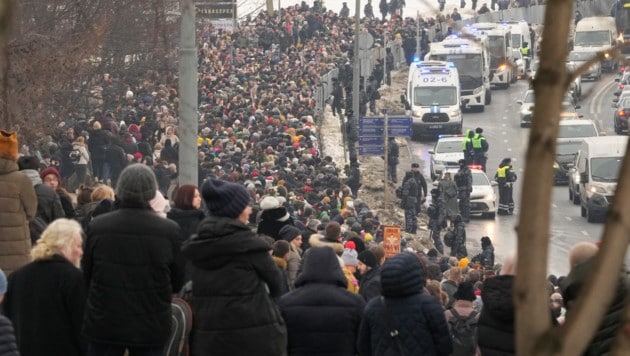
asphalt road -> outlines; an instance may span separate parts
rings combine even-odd
[[[489,236],[493,239],[497,260],[501,261],[505,256],[516,253],[517,241],[515,227],[518,222],[519,205],[522,192],[522,179],[529,132],[529,128],[520,128],[519,113],[520,106],[516,101],[521,99],[528,85],[523,79],[506,90],[500,89],[492,90],[492,104],[482,113],[464,113],[464,129],[482,127],[490,146],[487,168],[489,178],[493,178],[497,166],[504,157],[512,157],[515,171],[519,177],[514,190],[516,209],[514,216],[498,216],[493,220],[473,218],[467,226],[468,252],[472,255],[477,254],[481,249],[479,240],[481,236]],[[579,206],[571,203],[568,199],[568,186],[554,186],[553,193],[551,235],[551,247],[548,264],[548,272],[558,275],[566,275],[569,269],[568,260],[568,253],[572,245],[580,241],[588,241],[595,242],[600,240],[604,225],[600,223],[589,223],[580,216]],[[613,90],[617,83],[614,82],[615,74],[605,74],[598,82],[583,82],[582,87],[583,96],[579,103],[581,108],[577,111],[585,117],[595,120],[606,135],[615,135],[612,120],[614,109],[612,108]],[[429,176],[429,167],[430,155],[426,152],[433,147],[435,141],[411,142],[412,156],[425,160],[425,177]],[[630,258],[626,257],[626,263],[630,266]]]

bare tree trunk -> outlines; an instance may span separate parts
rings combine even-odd
[[[547,269],[551,199],[552,195],[553,167],[562,101],[567,88],[568,78],[565,62],[568,50],[567,41],[573,10],[573,0],[549,0],[546,8],[539,68],[534,81],[535,103],[526,161],[519,224],[517,228],[518,240],[518,260],[514,299],[516,310],[516,336],[517,354],[525,356],[547,354],[551,351],[553,343],[547,342],[552,321],[549,308],[546,279]]]
[[[617,291],[620,271],[630,238],[630,207],[627,199],[615,199],[608,217],[601,248],[594,266],[583,289],[564,326],[552,329],[546,286],[549,234],[549,213],[553,173],[552,167],[554,158],[561,106],[564,94],[576,73],[567,73],[565,65],[568,33],[572,18],[572,0],[551,0],[547,3],[539,70],[534,84],[535,96],[534,118],[530,138],[523,187],[524,191],[518,232],[518,269],[514,298],[517,311],[517,355],[580,355],[586,348],[599,326]],[[630,197],[630,184],[625,177],[630,177],[630,144],[624,159],[616,192],[617,197]],[[628,354],[630,328],[626,326],[630,313],[630,308],[626,305],[626,320],[619,330],[615,346],[617,355]],[[578,74],[590,66],[590,62],[577,69]],[[599,53],[597,57],[601,60],[604,53]],[[612,49],[609,54],[616,53],[617,49]]]

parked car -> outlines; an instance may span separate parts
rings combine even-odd
[[[464,159],[464,154],[462,148],[463,135],[440,135],[433,149],[427,152],[431,155],[430,170],[430,175],[432,180],[435,180],[439,177],[441,177],[444,171],[449,168],[459,168],[459,159]]]

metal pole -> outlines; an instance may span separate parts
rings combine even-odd
[[[198,163],[196,141],[198,124],[197,111],[197,52],[195,38],[195,8],[193,0],[181,0],[181,23],[180,34],[181,40],[179,74],[179,90],[180,96],[179,115],[180,119],[179,132],[180,136],[179,159],[179,185],[188,184],[198,185]]]
[[[384,195],[383,198],[383,209],[387,209],[388,193],[389,178],[388,175],[388,166],[389,162],[388,157],[389,146],[388,144],[389,140],[388,129],[388,113],[387,109],[383,109],[384,117],[384,153],[385,175]]]
[[[417,29],[416,36],[416,56],[417,54],[419,60],[423,60],[424,59],[420,58],[421,54],[421,44],[420,25],[420,15],[418,10],[416,18],[416,31]]]
[[[387,29],[384,29],[383,36],[383,47],[385,52],[384,53],[382,59],[383,57],[383,78],[385,83],[386,83],[387,75]]]
[[[356,124],[358,125],[360,119],[359,114],[359,106],[360,92],[359,88],[360,84],[360,57],[359,50],[360,10],[360,0],[356,0],[355,9],[355,28],[354,45],[353,68],[353,82],[352,86],[353,100],[353,114],[355,119]]]

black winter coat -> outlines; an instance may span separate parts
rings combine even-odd
[[[65,213],[62,206],[59,196],[51,187],[43,184],[36,184],[34,187],[38,200],[37,216],[42,217],[48,224],[57,219],[65,217]]]
[[[193,265],[193,288],[191,304],[195,318],[191,339],[192,355],[196,356],[244,355],[277,356],[285,355],[287,339],[286,328],[279,311],[272,298],[279,297],[282,291],[282,276],[281,272],[268,252],[272,248],[263,239],[257,236],[243,223],[233,219],[210,216],[203,220],[199,226],[197,236],[187,241],[183,249],[184,256],[191,260]]]
[[[51,259],[34,261],[12,273],[8,278],[9,286],[4,304],[5,313],[13,322],[20,351],[22,356],[59,355],[76,356],[85,355],[87,348],[87,343],[81,336],[81,330],[86,294],[82,272],[62,256],[54,255]]]
[[[130,208],[123,205],[120,209],[98,216],[92,220],[88,227],[82,266],[88,287],[87,303],[82,333],[91,341],[103,343],[130,346],[160,346],[165,343],[170,332],[171,318],[171,298],[173,291],[181,288],[182,281],[176,279],[180,274],[174,263],[181,246],[179,225],[170,220],[161,218],[149,208]]]
[[[515,308],[512,299],[513,286],[515,281],[514,276],[507,275],[503,275],[485,280],[483,284],[483,291],[482,296],[483,306],[478,323],[478,346],[483,356],[492,356],[515,355]]]
[[[363,297],[366,302],[368,302],[375,297],[380,296],[381,292],[381,286],[380,267],[376,267],[369,270],[366,274],[361,277],[360,283],[359,294]]]
[[[19,354],[16,342],[13,328],[10,320],[4,316],[0,314],[0,356],[19,356]]]
[[[294,225],[292,216],[287,218],[289,219],[284,219],[287,217],[288,213],[285,207],[281,207],[272,209],[263,210],[260,215],[260,220],[258,224],[257,231],[258,234],[265,234],[275,239],[273,240],[280,240],[279,233],[280,229],[286,225]]]
[[[295,283],[296,289],[288,294],[283,296],[278,303],[288,330],[288,352],[289,356],[308,355],[352,356],[357,355],[356,340],[363,310],[365,303],[361,297],[346,290],[347,282],[334,252],[329,247],[315,247],[310,249],[301,274]]]
[[[196,234],[199,223],[206,217],[203,211],[198,209],[186,210],[176,208],[172,208],[167,214],[167,218],[176,222],[180,226],[181,232],[181,241],[185,241],[190,238],[194,234]],[[186,282],[192,280],[192,265],[186,259],[183,254],[179,254],[179,258],[176,259],[177,268],[185,274],[181,277]]]
[[[396,324],[399,334],[399,338],[405,349],[406,355],[449,355],[452,351],[452,345],[447,323],[444,316],[444,311],[438,300],[431,295],[418,293],[399,298],[385,298],[389,314]],[[358,344],[360,356],[400,356],[396,344],[389,335],[389,331],[387,326],[384,306],[380,298],[374,298],[366,306],[359,334]]]

